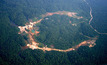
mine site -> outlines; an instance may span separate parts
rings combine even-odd
[[[29,48],[33,50],[35,49],[39,49],[45,51],[43,52],[48,51],[53,51],[66,52],[73,51],[77,49],[81,46],[84,46],[93,47],[97,44],[95,43],[97,39],[97,37],[91,38],[89,36],[89,40],[86,40],[80,43],[79,44],[72,47],[68,49],[65,50],[53,48],[46,47],[48,46],[46,45],[43,47],[39,47],[39,43],[35,41],[34,36],[35,34],[37,37],[37,34],[38,36],[41,31],[39,31],[37,30],[40,28],[36,27],[33,26],[41,22],[45,17],[55,15],[53,14],[62,15],[66,15],[70,17],[77,18],[75,19],[80,19],[84,17],[80,16],[76,16],[77,13],[64,11],[57,11],[59,12],[47,13],[43,15],[42,14],[42,19],[38,20],[34,22],[33,23],[31,19],[31,23],[30,21],[29,24],[25,24],[25,26],[18,26],[18,27],[20,30],[21,31],[17,34],[23,34],[25,32],[27,35],[28,33],[28,40],[29,42],[26,41],[26,46],[25,46],[21,48],[25,49]],[[75,26],[78,24],[72,24],[70,20],[69,22],[71,24],[73,25],[71,26]]]

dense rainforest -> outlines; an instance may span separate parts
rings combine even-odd
[[[106,13],[107,9],[107,8],[105,8],[107,5],[105,4],[107,1],[105,0],[101,1],[99,0],[96,2],[94,1],[96,0],[92,1],[89,1],[91,6],[92,6],[94,19],[93,20],[91,24],[92,26],[100,32],[105,33],[107,32],[107,22],[106,24],[107,19],[106,17],[107,15],[107,11]],[[96,26],[96,24],[97,24],[97,25]]]
[[[71,48],[71,47],[76,45],[80,43],[85,40],[88,40],[88,38],[83,35],[81,35],[81,33],[86,35],[90,37],[93,37],[97,35],[97,34],[94,30],[90,28],[90,26],[86,24],[87,23],[82,21],[85,21],[81,19],[77,19],[62,15],[63,16],[59,15],[52,15],[54,16],[49,16],[47,21],[47,19],[45,19],[42,21],[41,22],[39,25],[36,25],[39,27],[40,35],[35,37],[36,39],[37,40],[41,43],[45,43],[43,44],[49,46],[53,45],[55,47],[53,48],[66,49]],[[71,21],[72,21],[72,23],[68,22]],[[74,24],[76,25],[73,25]]]
[[[79,24],[80,27],[78,29],[76,32],[78,32],[81,31],[84,34],[88,36],[93,37],[93,36],[98,35],[99,36],[98,39],[97,38],[96,45],[93,47],[91,48],[88,47],[88,46],[82,46],[76,50],[74,51],[66,52],[65,54],[64,52],[50,51],[48,52],[48,51],[44,52],[42,50],[37,50],[35,49],[35,50],[32,50],[32,49],[25,49],[25,50],[22,50],[22,46],[25,46],[26,45],[26,43],[25,44],[24,37],[21,35],[18,34],[19,30],[18,27],[20,25],[21,26],[25,25],[25,23],[29,22],[30,19],[33,19],[35,17],[41,18],[41,15],[46,13],[46,12],[56,12],[56,11],[62,11],[65,10],[65,11],[77,12],[78,14],[77,14],[78,16],[82,16],[88,20],[90,19],[90,9],[88,5],[86,5],[86,3],[83,0],[0,0],[0,65],[106,65],[107,63],[107,49],[106,49],[106,46],[107,46],[107,35],[103,35],[103,34],[97,34],[95,32],[93,32],[93,29],[92,29],[88,26],[88,21],[86,21],[85,23],[81,23],[81,24]],[[106,7],[107,6],[106,3],[107,1],[105,0],[102,1],[100,0],[95,1],[95,0],[86,0],[87,2],[89,2],[90,6],[92,7],[93,11],[92,13],[93,13],[93,17],[94,18],[91,24],[95,29],[97,29],[99,32],[104,32],[104,33],[107,33],[107,24],[106,21],[107,21],[106,16],[107,16],[106,12],[107,13],[106,9],[107,10]],[[41,34],[43,34],[40,36],[45,37],[45,36],[42,36],[42,35],[47,35],[48,32],[49,30],[46,31],[44,31],[44,28],[46,30],[47,29],[47,26],[49,27],[50,30],[51,30],[51,34],[54,30],[52,30],[51,26],[53,26],[55,28],[56,31],[59,31],[58,28],[62,28],[63,29],[64,27],[62,27],[62,25],[60,25],[61,23],[54,24],[55,22],[58,21],[58,19],[61,20],[62,24],[64,25],[64,24],[67,25],[67,27],[65,27],[65,30],[70,29],[72,30],[72,28],[70,28],[70,24],[67,24],[68,22],[67,22],[68,20],[67,18],[70,18],[66,16],[58,16],[58,15],[53,15],[53,16],[49,17],[49,20],[52,18],[53,19],[57,21],[51,22],[48,21],[48,22],[44,23],[44,21],[47,21],[47,20],[44,20],[41,22],[41,24],[37,25],[40,26],[41,25],[41,27],[40,27],[40,31],[42,31]],[[67,43],[68,43],[68,41],[70,41],[70,40],[75,40],[78,41],[79,39],[83,38],[83,39],[87,39],[85,37],[81,37],[81,35],[74,36],[78,38],[74,38],[74,39],[67,39]],[[70,34],[66,31],[65,32],[61,32],[63,34],[63,33],[67,33],[64,35],[63,36],[62,35],[60,35],[60,33],[57,34],[56,36],[62,36],[62,37],[65,36],[64,40],[66,38],[66,35]],[[44,37],[43,40],[41,40],[42,38],[39,37],[37,38],[39,41],[44,42]],[[66,45],[64,45],[64,48],[68,48],[70,46],[69,44],[66,46]],[[51,42],[46,39],[45,39],[46,41],[45,42],[46,44],[48,44],[48,42]],[[77,21],[78,20],[72,19],[72,18],[70,19],[71,21]],[[54,39],[54,41],[56,41],[56,42],[60,42],[60,41],[57,41],[58,38]],[[61,46],[59,44],[58,48],[60,47],[61,49],[63,45]],[[60,26],[55,28],[55,26],[54,25],[57,25],[57,26],[60,25]],[[50,38],[50,36],[48,37],[50,40],[53,40],[53,39]],[[54,33],[53,36],[51,36],[51,37],[54,37],[55,36]],[[74,37],[71,35],[70,37]],[[69,38],[69,36],[67,36],[67,38]],[[76,30],[76,28],[73,29]],[[47,32],[46,34],[44,33]],[[43,28],[42,26],[44,26]],[[84,30],[83,32],[82,30]],[[59,30],[62,31],[62,30]]]

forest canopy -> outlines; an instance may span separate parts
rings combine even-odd
[[[107,43],[107,35],[104,34],[97,34],[88,24],[91,17],[90,16],[90,7],[82,0],[0,0],[0,65],[104,65],[102,64],[106,65],[107,63],[107,53],[106,55],[107,49],[106,50]],[[61,40],[56,40],[59,39],[59,36],[64,38],[62,38],[62,39],[69,44],[62,44],[62,46],[58,46],[55,48],[67,49],[65,48],[69,48],[73,45],[68,43],[71,41],[77,42],[81,42],[81,40],[85,40],[87,39],[86,37],[82,37],[79,33],[78,35],[77,32],[81,32],[85,35],[92,37],[99,35],[98,36],[98,38],[94,47],[90,48],[87,46],[83,46],[79,47],[76,51],[72,51],[64,53],[65,52],[50,51],[44,52],[41,50],[36,50],[38,49],[33,50],[29,48],[23,50],[22,47],[27,45],[26,44],[25,39],[27,39],[26,36],[24,38],[23,35],[18,34],[19,30],[18,26],[24,26],[27,22],[28,24],[30,19],[34,19],[36,16],[39,20],[40,19],[42,14],[44,14],[48,12],[56,12],[58,11],[65,11],[76,12],[78,13],[77,16],[82,16],[85,18],[83,19],[77,20],[73,18],[69,18],[68,16],[62,15],[64,16],[56,15],[50,16],[48,20],[42,20],[42,22],[38,25],[40,32],[41,35],[37,37],[36,37],[39,42],[42,42],[48,45],[50,45],[49,42],[51,41],[61,42]],[[101,0],[96,1],[94,0],[86,0],[90,5],[92,8],[93,19],[91,25],[97,30],[102,33],[107,33],[107,22],[106,24],[107,18],[107,14],[106,16],[107,10],[106,0],[101,1]],[[77,28],[72,26],[69,23],[69,21],[73,21],[73,23],[80,22],[83,20],[85,20],[85,22],[84,23],[80,23]],[[44,35],[51,35],[50,36],[47,36],[47,38],[51,39],[49,40],[45,39],[46,36]],[[53,33],[54,29],[56,31],[57,35],[53,35],[56,33]],[[63,23],[58,23],[58,19]],[[55,20],[52,22],[49,21],[53,19]],[[76,30],[72,32],[70,30]],[[59,30],[59,28],[62,29],[64,30]],[[72,33],[72,35],[68,35],[71,33]],[[71,38],[74,37],[75,35],[75,38]],[[63,26],[64,24],[65,26],[65,27]],[[51,34],[52,35],[48,34],[51,33]],[[61,47],[64,46],[64,48]],[[47,28],[48,25],[48,30]],[[62,34],[65,33],[67,34]],[[56,37],[58,38],[53,38]]]

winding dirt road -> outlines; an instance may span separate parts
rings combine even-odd
[[[39,48],[37,44],[32,42],[34,44],[27,44],[27,46],[33,50],[35,49],[39,49],[45,51],[43,52],[48,51],[53,51],[66,52],[72,51],[77,49],[81,46],[85,46],[94,47],[96,44],[95,43],[97,39],[97,38],[97,37],[90,40],[84,41],[77,45],[71,48],[64,50],[52,48],[44,47],[41,48],[40,46]]]
[[[73,17],[78,19],[83,17],[76,16],[76,13],[69,12],[63,11],[57,11],[59,12],[52,13],[48,13],[44,15],[43,14],[43,18],[39,20],[34,22],[30,22],[29,24],[24,26],[20,26],[18,27],[20,30],[19,34],[23,34],[24,31],[27,35],[28,33],[28,38],[30,42],[31,43],[26,45],[28,46],[22,47],[26,49],[27,48],[31,48],[32,50],[37,49],[43,50],[44,52],[47,51],[53,51],[66,52],[72,51],[77,49],[81,46],[87,46],[92,47],[96,45],[95,43],[97,39],[97,37],[93,38],[91,38],[88,40],[84,41],[73,47],[65,50],[58,49],[52,48],[48,48],[47,46],[41,47],[39,47],[39,43],[35,42],[33,37],[34,33],[33,35],[31,31],[32,30],[34,25],[41,22],[42,21],[44,17],[48,16],[52,16],[54,14],[64,15],[68,15],[69,17]],[[25,30],[28,29],[29,31],[29,32]],[[91,21],[93,19],[90,19],[90,23]],[[91,11],[90,14],[91,16]]]
[[[90,13],[91,19],[89,20],[89,24],[92,29],[95,29],[93,30],[99,34],[107,34],[107,33],[102,33],[96,30],[91,24],[92,20],[93,20],[92,9],[88,2],[86,0],[82,0],[90,7]]]
[[[29,39],[31,43],[29,44],[27,44],[27,48],[31,48],[32,50],[37,49],[39,49],[45,51],[53,51],[66,52],[72,51],[77,49],[81,46],[85,46],[94,47],[96,44],[95,43],[97,39],[97,37],[93,38],[87,36],[85,36],[89,38],[89,40],[84,41],[73,47],[65,50],[58,49],[52,48],[48,48],[47,46],[43,47],[39,47],[39,45],[38,47],[39,43],[35,42],[33,36],[31,32],[27,32],[25,29],[25,28],[31,30],[32,30],[33,26],[34,25],[41,22],[42,21],[44,17],[51,16],[55,14],[62,15],[66,15],[70,17],[76,18],[79,19],[84,17],[80,16],[82,17],[76,16],[77,13],[64,11],[59,11],[57,12],[47,13],[43,15],[42,14],[42,19],[39,20],[35,22],[30,22],[30,24],[25,26],[19,26],[20,32],[20,34],[25,31],[28,35],[29,33]],[[91,17],[89,21],[89,24],[92,29],[95,29],[93,30],[99,34],[107,34],[107,33],[102,33],[98,32],[95,28],[92,27],[91,23],[93,19],[92,10],[91,6],[89,4],[86,0],[82,0],[90,7],[90,17]]]

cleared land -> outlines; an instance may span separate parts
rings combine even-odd
[[[91,38],[88,40],[82,42],[75,46],[74,46],[71,48],[64,50],[52,48],[48,48],[47,46],[41,47],[39,47],[39,43],[35,42],[34,37],[33,38],[34,34],[38,35],[39,33],[39,31],[35,30],[35,33],[30,32],[33,30],[34,26],[35,25],[41,22],[44,18],[44,17],[51,16],[55,14],[62,15],[67,15],[67,16],[79,19],[84,18],[81,16],[76,16],[77,13],[64,11],[57,11],[59,12],[47,13],[43,15],[42,14],[42,19],[39,20],[34,22],[29,22],[31,23],[24,25],[26,26],[20,26],[18,27],[20,30],[19,34],[23,34],[24,31],[27,35],[28,34],[29,45],[28,43],[27,46],[23,47],[24,49],[29,48],[33,49],[31,50],[38,49],[45,51],[56,51],[63,52],[67,52],[78,49],[80,46],[85,46],[94,47],[96,44],[95,43],[97,39],[97,37],[93,38]],[[71,24],[71,20],[69,23]],[[92,19],[93,18],[89,19],[92,20]],[[72,23],[72,25],[73,25],[73,24]],[[26,31],[26,29],[27,29],[27,30]],[[28,30],[30,31],[27,31]]]

